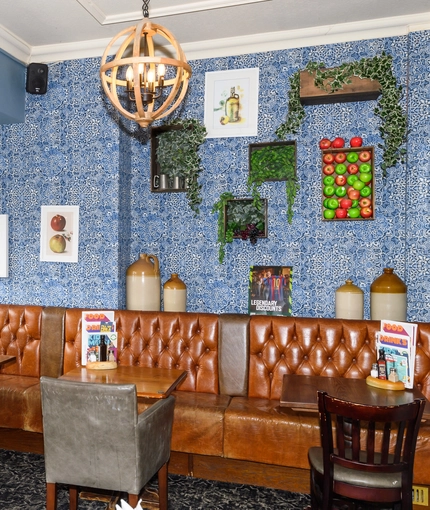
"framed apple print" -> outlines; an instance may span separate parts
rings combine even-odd
[[[61,262],[78,263],[78,257],[79,219],[79,206],[41,206],[41,226],[40,249],[40,260],[50,262]]]
[[[0,277],[9,277],[9,266],[8,262],[9,254],[8,226],[8,215],[2,214],[4,215],[0,215]]]

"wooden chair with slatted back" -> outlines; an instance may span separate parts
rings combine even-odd
[[[413,402],[404,405],[382,407],[359,404],[346,401],[330,396],[326,392],[318,391],[318,402],[320,423],[321,447],[311,447],[308,454],[311,470],[311,509],[331,510],[337,508],[346,508],[355,509],[373,507],[377,503],[387,509],[387,504],[403,509],[412,509],[412,487],[414,456],[418,432],[425,404],[425,399],[417,399]],[[367,501],[368,506],[362,504]]]

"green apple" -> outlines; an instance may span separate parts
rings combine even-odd
[[[66,245],[66,241],[63,235],[57,234],[50,238],[49,245],[50,249],[55,253],[62,253],[65,251]]]
[[[328,175],[324,177],[323,182],[325,186],[331,186],[335,183],[335,179],[332,175]]]
[[[356,163],[358,161],[359,157],[357,153],[355,152],[351,152],[347,154],[347,161],[350,163]]]
[[[359,179],[363,182],[367,184],[367,183],[371,182],[372,178],[372,175],[373,174],[365,172],[367,173],[360,173]]]
[[[323,215],[325,219],[333,219],[335,216],[335,210],[330,209],[326,209],[325,211],[324,209]]]
[[[364,186],[360,191],[360,195],[363,197],[367,197],[371,195],[371,188],[368,186]]]
[[[358,208],[350,208],[348,211],[348,216],[351,218],[358,218],[360,215],[360,209]]]
[[[351,186],[353,186],[354,182],[358,180],[358,176],[354,174],[355,175],[349,175],[347,179],[347,183]]]

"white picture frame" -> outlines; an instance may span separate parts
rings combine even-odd
[[[79,206],[69,206],[59,205],[57,206],[41,206],[40,256],[40,260],[47,262],[57,262],[78,263],[79,230]]]
[[[258,135],[258,104],[259,82],[259,68],[250,68],[248,69],[208,72],[205,75],[205,97],[204,120],[208,138],[227,137],[254,136]]]
[[[3,213],[0,217],[0,277],[5,278],[9,276],[9,216]]]

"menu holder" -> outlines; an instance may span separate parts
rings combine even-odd
[[[87,361],[86,368],[92,370],[105,370],[116,369],[117,367],[117,363],[113,361],[99,361],[91,362]]]
[[[370,386],[386,390],[395,390],[393,391],[405,390],[405,386],[403,382],[399,381],[395,382],[387,380],[384,380],[370,376],[369,375],[366,379],[366,383]]]

